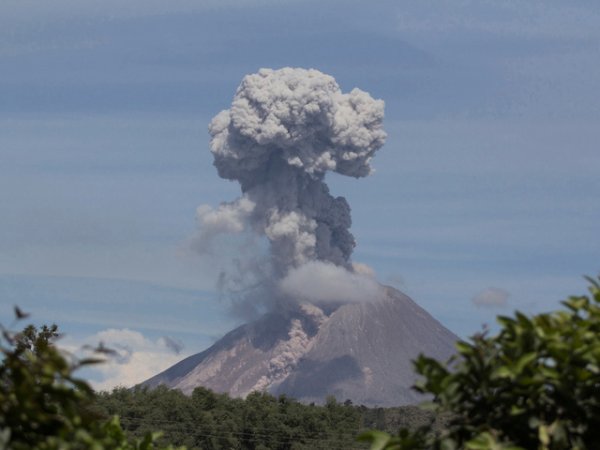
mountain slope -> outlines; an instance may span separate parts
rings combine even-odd
[[[388,406],[412,403],[420,399],[410,388],[415,380],[411,360],[421,353],[443,360],[452,355],[457,337],[406,296],[393,288],[384,287],[380,298],[366,302],[345,304],[329,313],[311,304],[304,304],[293,310],[265,315],[260,319],[233,330],[204,352],[191,356],[143,383],[150,388],[162,384],[190,393],[196,386],[203,386],[219,392],[227,392],[234,396],[244,396],[254,390],[264,390],[277,394],[286,394],[306,402],[322,402],[327,395],[334,395],[340,400],[350,399],[357,404]]]

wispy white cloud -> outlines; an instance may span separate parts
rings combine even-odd
[[[509,292],[503,289],[494,287],[489,287],[475,295],[472,300],[473,304],[480,307],[486,307],[495,308],[504,307],[507,305],[509,296],[510,296]]]
[[[105,355],[106,361],[93,367],[90,371],[91,385],[98,390],[109,390],[118,386],[131,387],[149,378],[174,364],[187,355],[181,353],[182,345],[179,341],[167,336],[153,340],[146,337],[140,332],[126,328],[120,329],[107,329],[88,337],[83,341],[83,345],[94,347],[100,344],[109,349],[113,350],[114,354]],[[60,342],[60,346],[73,353],[81,354],[81,347],[73,341]]]

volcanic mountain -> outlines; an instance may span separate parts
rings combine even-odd
[[[411,388],[416,379],[411,362],[420,352],[443,361],[451,356],[458,338],[408,297],[392,287],[382,287],[379,298],[369,301],[322,307],[307,303],[283,311],[270,313],[253,322],[241,326],[230,332],[205,351],[191,356],[144,382],[144,386],[155,387],[161,384],[190,393],[195,387],[202,386],[218,392],[226,392],[233,396],[243,397],[253,391],[266,391],[276,395],[285,394],[305,402],[322,403],[329,394],[341,401],[349,399],[356,403],[371,406],[394,406],[416,402],[422,399]]]

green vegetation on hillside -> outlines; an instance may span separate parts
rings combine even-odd
[[[343,404],[330,397],[324,406],[305,405],[284,396],[276,397],[268,394],[256,392],[251,394],[245,399],[232,398],[225,394],[217,394],[205,388],[196,388],[189,397],[176,390],[159,387],[153,390],[138,388],[131,390],[120,388],[108,393],[100,393],[97,399],[98,411],[107,416],[118,415],[121,419],[124,429],[133,436],[140,436],[155,429],[162,429],[168,441],[178,445],[185,445],[189,448],[214,449],[266,449],[363,448],[368,447],[355,441],[361,426],[361,411],[348,403]]]
[[[184,445],[191,449],[305,449],[326,448],[337,449],[368,448],[367,444],[355,440],[362,430],[379,429],[393,433],[404,427],[414,431],[431,425],[433,432],[440,432],[447,420],[437,418],[432,412],[423,410],[416,406],[405,406],[393,408],[368,408],[364,406],[354,406],[348,401],[341,403],[330,397],[324,405],[306,405],[284,396],[277,397],[264,393],[254,392],[245,399],[232,398],[225,394],[218,394],[204,388],[196,388],[190,397],[179,392],[162,386],[152,390],[141,388],[127,389],[118,387],[111,392],[102,392],[97,395],[95,412],[106,417],[117,415],[127,433],[134,437],[140,437],[159,428],[163,433],[163,441],[178,445]]]

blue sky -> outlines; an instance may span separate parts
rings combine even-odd
[[[195,207],[236,198],[238,185],[218,178],[208,147],[207,125],[214,114],[228,107],[241,77],[262,67],[312,67],[334,76],[345,92],[356,86],[385,101],[388,142],[372,161],[377,173],[366,179],[327,178],[333,193],[347,197],[353,211],[353,232],[358,242],[353,259],[373,267],[381,281],[401,288],[458,335],[468,336],[499,315],[518,309],[531,312],[556,308],[560,298],[586,290],[582,275],[600,273],[600,150],[600,6],[597,2],[428,0],[414,1],[128,1],[21,1],[4,1],[0,8],[0,273],[4,293],[0,318],[7,323],[13,303],[18,301],[40,321],[57,320],[74,342],[111,329],[117,339],[129,339],[132,350],[175,359],[158,340],[167,335],[184,343],[183,355],[199,351],[234,324],[214,293],[216,274],[213,265],[192,255],[186,243],[195,230]],[[473,303],[487,292],[505,292],[487,308]],[[101,377],[130,381],[124,365]],[[198,317],[196,334],[190,318]],[[138,332],[146,341],[123,331]],[[136,316],[132,302],[144,313]]]

